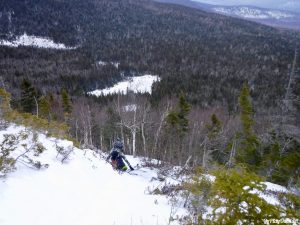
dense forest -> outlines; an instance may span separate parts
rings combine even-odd
[[[247,80],[251,87],[252,95],[256,104],[269,107],[276,105],[278,101],[284,94],[295,51],[299,46],[299,33],[283,31],[254,23],[173,5],[167,5],[149,1],[135,1],[117,0],[113,1],[93,0],[49,1],[33,0],[29,1],[1,1],[0,33],[2,38],[12,39],[17,35],[27,34],[51,38],[55,41],[70,46],[77,46],[75,50],[64,51],[35,49],[28,47],[14,49],[5,47],[0,48],[1,60],[0,71],[5,81],[12,84],[9,88],[12,93],[17,93],[16,88],[20,85],[22,78],[28,78],[36,87],[42,87],[43,91],[56,91],[62,88],[68,89],[72,95],[107,86],[120,79],[120,73],[130,76],[137,74],[149,73],[156,74],[162,77],[162,82],[155,86],[153,98],[157,100],[167,95],[172,96],[183,91],[187,93],[188,100],[192,103],[204,106],[211,105],[223,105],[232,109],[242,83]],[[96,66],[99,60],[119,62],[120,66],[117,70],[113,68]]]

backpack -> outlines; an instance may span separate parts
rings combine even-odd
[[[121,170],[125,170],[123,171],[127,170],[127,168],[121,156],[120,157],[120,153],[118,149],[114,149],[111,153],[111,163],[114,169]]]
[[[111,153],[111,160],[115,160],[114,161],[118,159],[116,158],[120,158],[120,155],[118,150],[117,149],[113,149],[113,151]]]

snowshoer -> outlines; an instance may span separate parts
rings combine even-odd
[[[126,158],[123,152],[124,151],[124,147],[123,143],[120,138],[117,138],[110,153],[107,158],[106,161],[110,161],[108,160],[111,159],[111,163],[114,169],[122,171],[125,171],[129,168],[125,165],[124,160],[132,171],[134,169],[130,164]]]

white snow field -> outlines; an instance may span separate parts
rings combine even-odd
[[[13,47],[26,46],[31,46],[39,48],[43,48],[62,49],[66,50],[71,49],[75,49],[71,47],[66,47],[64,44],[52,42],[54,41],[48,38],[32,36],[33,35],[28,35],[25,33],[22,35],[17,37],[15,40],[11,41],[4,40],[0,40],[0,45]]]
[[[169,203],[167,198],[162,195],[152,195],[147,192],[162,184],[153,178],[157,177],[157,171],[145,168],[134,171],[135,175],[126,173],[120,174],[113,170],[110,164],[106,163],[99,155],[90,150],[83,150],[75,148],[71,142],[47,137],[43,134],[38,134],[38,140],[46,149],[40,156],[29,155],[33,160],[38,160],[43,164],[49,164],[49,167],[39,170],[30,168],[21,163],[17,163],[17,170],[8,174],[6,178],[0,178],[0,225],[7,225],[124,225],[168,225],[170,216],[183,215],[187,212],[179,207],[174,213],[174,209]],[[60,146],[66,149],[73,149],[68,160],[62,163],[56,150],[56,146]],[[24,127],[11,126],[7,129],[0,131],[0,144],[4,134],[15,134],[24,131]],[[22,144],[33,145],[32,134],[25,140],[21,140],[17,149],[13,152],[15,157],[23,152]],[[133,166],[140,163],[140,159],[127,157]],[[179,224],[176,220],[169,224]]]
[[[97,96],[101,96],[101,95],[105,96],[111,94],[119,94],[117,93],[123,94],[127,94],[128,91],[132,91],[135,93],[150,93],[151,95],[151,88],[153,83],[161,80],[160,79],[159,77],[155,75],[144,75],[142,76],[138,76],[127,78],[126,80],[119,82],[112,87],[107,88],[99,90],[95,90],[91,92],[89,92],[89,94]]]
[[[0,225],[129,225],[179,225],[178,220],[170,220],[170,218],[180,218],[189,214],[183,206],[183,201],[174,202],[163,195],[155,195],[150,192],[167,184],[177,184],[181,181],[168,177],[164,177],[165,181],[159,181],[161,177],[157,170],[144,167],[128,173],[127,172],[120,174],[112,169],[111,165],[104,160],[106,154],[86,149],[82,150],[74,147],[72,142],[49,137],[21,126],[10,125],[6,130],[0,130],[0,147],[8,147],[8,145],[2,145],[6,134],[12,134],[17,138],[16,149],[12,151],[10,157],[16,158],[26,152],[26,149],[33,149],[37,143],[43,145],[46,150],[39,155],[34,155],[34,151],[27,152],[25,157],[20,157],[16,165],[17,169],[13,172],[8,173],[6,177],[0,177]],[[275,205],[281,205],[275,194],[265,193],[255,190],[251,192],[258,195],[269,203]],[[267,182],[264,182],[268,190],[279,193],[288,191],[285,187]],[[48,168],[37,169],[28,164],[28,158],[34,161],[39,161],[42,165],[49,164]],[[62,155],[56,150],[63,148],[70,153],[69,158],[62,163]],[[126,156],[133,167],[142,163],[142,159]],[[203,218],[213,210],[206,206],[207,212],[203,214]],[[214,183],[215,176],[205,175]],[[178,167],[173,167],[174,172]],[[243,188],[247,190],[248,186]]]

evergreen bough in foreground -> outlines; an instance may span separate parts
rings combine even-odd
[[[191,182],[185,184],[185,186],[192,195],[190,202],[191,206],[191,214],[193,215],[190,220],[189,225],[212,224],[233,225],[238,224],[242,225],[259,224],[265,224],[265,220],[296,219],[300,219],[299,204],[299,197],[291,193],[280,193],[278,199],[281,205],[272,205],[259,195],[262,194],[268,196],[266,189],[266,185],[262,182],[262,178],[252,172],[248,171],[242,167],[225,169],[220,169],[210,172],[216,177],[214,178],[202,174],[202,170],[198,170],[193,177]]]

